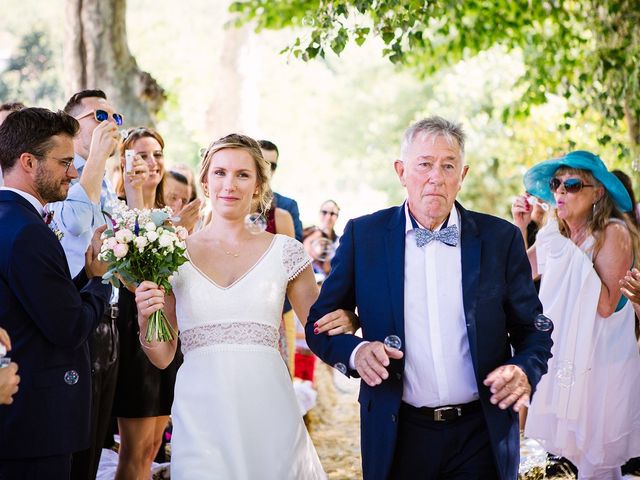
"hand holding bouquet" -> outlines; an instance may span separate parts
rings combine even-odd
[[[120,287],[121,281],[130,285],[137,285],[145,280],[153,281],[167,292],[171,291],[170,277],[187,259],[185,255],[186,247],[184,241],[189,233],[182,227],[175,227],[170,223],[171,208],[145,210],[129,209],[124,202],[119,202],[114,208],[112,217],[113,227],[102,234],[103,241],[100,255],[100,259],[109,263],[109,269],[102,277],[105,283],[110,282],[116,287]],[[159,310],[153,313],[149,319],[145,336],[146,342],[159,341],[172,341],[175,337],[175,333],[171,327],[163,311]]]

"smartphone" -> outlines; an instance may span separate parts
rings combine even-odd
[[[133,163],[135,154],[135,150],[131,149],[127,149],[126,151],[125,149],[125,173],[131,173],[133,169]]]

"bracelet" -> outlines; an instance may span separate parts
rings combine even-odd
[[[141,346],[146,349],[152,350],[158,348],[159,345],[152,346],[151,347],[149,343],[142,339],[142,334],[140,331],[139,336],[139,341]]]

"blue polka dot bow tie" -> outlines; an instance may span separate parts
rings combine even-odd
[[[434,232],[426,229],[418,228],[414,229],[415,233],[416,243],[418,247],[422,247],[434,240],[440,241],[450,246],[457,246],[459,239],[459,233],[456,225],[451,225],[449,226]]]

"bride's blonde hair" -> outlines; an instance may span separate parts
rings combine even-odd
[[[204,186],[206,182],[213,155],[217,152],[224,149],[240,149],[246,151],[251,156],[254,161],[257,173],[257,184],[258,190],[255,196],[254,200],[257,204],[260,213],[265,214],[269,208],[273,197],[269,183],[270,175],[270,165],[264,158],[258,142],[247,136],[234,133],[213,141],[204,153],[200,173],[200,182]]]

